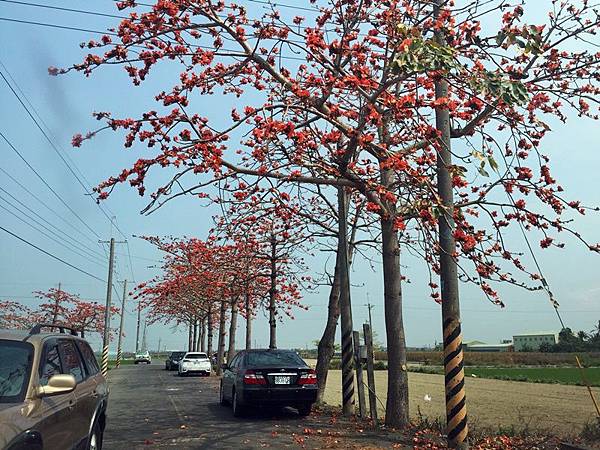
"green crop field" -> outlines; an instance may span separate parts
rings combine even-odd
[[[529,382],[540,383],[553,383],[571,385],[584,385],[581,376],[580,368],[574,367],[510,367],[506,368],[498,367],[465,367],[465,374],[467,377]],[[585,368],[585,375],[591,386],[600,386],[600,367]],[[443,369],[440,365],[435,367],[413,367],[408,370],[415,372],[443,374]]]
[[[497,368],[484,368],[468,367],[464,369],[467,376],[473,376],[484,378],[533,382],[553,383],[579,385],[583,385],[580,369],[573,367],[539,367],[535,368],[527,367]],[[596,367],[585,369],[585,375],[587,379],[592,386],[600,386],[600,368]]]

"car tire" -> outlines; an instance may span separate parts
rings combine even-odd
[[[134,364],[137,365],[138,363],[138,361],[134,361]]]
[[[232,402],[233,416],[236,417],[243,417],[245,414],[245,408],[241,405],[240,405],[237,393],[234,389],[232,396]]]
[[[228,406],[229,404],[224,395],[224,391],[222,381],[220,384],[219,396],[220,404],[223,406]]]
[[[312,409],[312,404],[308,403],[310,404],[299,405],[297,408],[298,412],[300,416],[305,417],[309,415]]]
[[[102,428],[98,422],[95,422],[90,433],[86,447],[86,450],[102,450],[103,432]]]

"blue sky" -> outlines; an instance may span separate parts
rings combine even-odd
[[[76,151],[69,146],[73,134],[94,128],[98,123],[90,116],[93,111],[114,111],[117,115],[134,116],[152,105],[152,97],[158,87],[179,74],[166,67],[152,74],[147,84],[133,89],[122,69],[110,68],[97,72],[88,80],[79,73],[50,78],[47,74],[48,65],[63,67],[80,60],[84,53],[77,44],[96,35],[74,31],[4,21],[0,21],[0,59],[47,125],[61,152],[65,152],[92,186],[130,164],[143,153],[133,150],[123,150],[120,137],[104,132]],[[205,237],[214,211],[201,208],[194,199],[180,198],[147,217],[139,214],[146,202],[133,190],[121,186],[104,205],[107,215],[116,215],[118,227],[128,236],[133,265],[129,264],[126,245],[117,245],[117,278],[141,281],[158,274],[152,267],[160,256],[150,246],[131,235],[183,235]],[[0,129],[56,191],[101,238],[122,238],[69,172],[5,84],[0,79]],[[104,302],[105,285],[57,262],[2,232],[0,236],[0,298],[13,298],[33,305],[32,291],[56,287],[60,281],[64,289],[98,301]],[[464,287],[461,294],[465,338],[494,342],[524,331],[558,330],[559,324],[545,295],[507,287],[500,289],[507,306],[503,311],[489,304],[475,287]],[[568,240],[566,250],[537,251],[544,272],[559,302],[567,325],[575,329],[590,330],[600,318],[598,256]],[[567,125],[552,124],[553,130],[542,147],[552,158],[553,175],[566,187],[569,196],[590,204],[600,204],[597,169],[600,163],[600,127],[598,123],[572,118]],[[96,237],[57,200],[1,139],[2,157],[0,166],[36,195],[43,203],[81,231],[68,226],[0,172],[0,186],[69,234],[103,254]],[[409,346],[433,345],[441,336],[439,307],[429,299],[423,264],[409,256],[403,256],[402,262],[413,283],[404,285],[406,334]],[[312,308],[280,326],[279,341],[280,347],[304,347],[320,336],[326,315],[327,288],[307,296],[304,302]],[[354,320],[357,325],[365,320],[367,295],[374,305],[373,318],[380,337],[384,337],[381,271],[372,271],[366,262],[357,259],[352,271]],[[1,2],[0,17],[100,30],[115,24],[114,19],[56,11]],[[106,268],[74,253],[45,237],[1,209],[0,225],[102,279],[106,278]],[[163,325],[148,328],[148,342],[155,349],[159,338],[170,349],[183,347],[186,335]],[[595,213],[577,219],[577,227],[591,242],[599,241],[600,217]],[[118,14],[111,1],[100,0],[95,2],[62,1],[59,5]],[[201,101],[206,114],[229,115],[229,109],[214,97]],[[126,317],[126,350],[134,347],[135,319],[130,303]],[[267,323],[260,312],[254,335],[258,345],[266,345],[268,337]],[[517,234],[509,236],[515,247],[525,249],[523,238]],[[168,173],[158,173],[155,181],[165,180]],[[244,330],[242,321],[238,335],[241,343]],[[261,6],[249,4],[251,10]],[[3,200],[0,205],[11,209]],[[8,198],[1,190],[0,198]]]

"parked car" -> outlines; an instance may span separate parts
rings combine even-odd
[[[31,331],[16,331],[0,330],[0,450],[26,450],[101,449],[106,421],[106,413],[108,398],[108,386],[100,371],[95,355],[88,343],[72,330],[70,335],[64,332],[68,328],[37,324]],[[41,333],[42,327],[59,328],[61,332]]]
[[[144,352],[136,353],[134,359],[134,364],[144,363],[149,364],[151,364],[151,357],[148,351]]]
[[[246,350],[238,353],[229,364],[225,365],[220,387],[220,404],[225,405],[232,404],[234,416],[239,417],[250,407],[267,406],[283,407],[287,406],[296,407],[301,417],[309,414],[317,396],[317,380],[316,373],[296,352],[289,350]]]
[[[180,361],[178,367],[178,376],[184,376],[189,374],[198,373],[206,376],[210,376],[212,367],[211,363],[207,354],[200,352],[187,352]]]
[[[178,351],[176,352],[172,352],[169,356],[167,360],[165,362],[165,369],[170,371],[171,370],[175,370],[179,367],[179,363],[186,353],[185,351]]]

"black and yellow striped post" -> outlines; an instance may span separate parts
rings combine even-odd
[[[443,330],[444,348],[445,393],[446,399],[447,434],[448,442],[451,448],[467,448],[467,437],[468,433],[465,390],[464,383],[464,376],[462,342],[461,326],[459,320],[449,319],[444,322]]]
[[[109,349],[108,345],[104,345],[102,350],[101,365],[101,372],[104,377],[106,377],[108,373],[108,353]]]
[[[451,137],[450,113],[445,103],[435,108],[436,128],[440,136],[435,144],[437,152],[437,188],[440,200],[442,213],[438,219],[439,243],[439,265],[443,331],[445,386],[448,446],[451,448],[468,449],[468,433],[464,377],[457,262],[456,257],[456,243],[454,235],[455,225],[455,210],[453,197]],[[435,99],[444,99],[449,97],[449,85],[441,70],[440,77],[435,80]],[[448,46],[444,28],[440,27],[433,32],[436,43],[442,47]],[[441,17],[446,0],[433,0],[433,12],[436,19]]]

